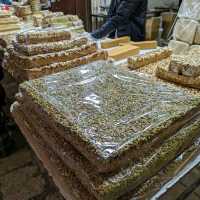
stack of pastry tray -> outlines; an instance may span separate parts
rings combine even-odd
[[[17,34],[16,39],[13,43],[13,45],[8,48],[7,53],[4,60],[4,68],[19,82],[23,81],[38,78],[47,75],[55,73],[74,67],[92,62],[97,60],[101,60],[107,59],[107,53],[103,51],[98,51],[97,46],[95,42],[90,42],[87,37],[81,37],[71,38],[71,31],[64,29],[56,29],[48,28],[46,29],[37,29],[25,31]]]
[[[76,199],[96,199],[100,200],[131,199],[144,184],[163,170],[167,166],[174,162],[185,150],[192,146],[199,137],[200,120],[199,115],[200,96],[190,95],[183,89],[154,80],[146,75],[125,71],[115,67],[110,63],[101,61],[48,76],[21,84],[17,100],[12,107],[12,113],[17,123],[30,144],[49,172],[65,198]]]

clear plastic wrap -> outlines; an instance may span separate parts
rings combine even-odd
[[[185,42],[189,44],[193,44],[195,39],[196,32],[199,24],[197,24],[199,23],[193,20],[181,18],[181,19],[178,20],[176,24],[174,30],[174,34],[173,32],[174,36],[173,35],[174,39]]]
[[[178,16],[181,18],[186,18],[193,19],[199,21],[200,19],[200,1],[198,0],[183,0],[181,7],[179,11]]]
[[[71,30],[72,36],[73,37],[75,38],[81,36],[79,35],[84,35],[86,32],[83,25],[81,26],[76,26],[69,28],[70,32]]]
[[[116,68],[111,64],[103,62],[92,63],[92,64],[29,82],[24,83],[20,87],[23,94],[30,97],[38,106],[38,112],[45,113],[44,116],[48,116],[52,123],[65,138],[97,167],[99,171],[110,171],[128,164],[131,159],[136,159],[148,152],[150,147],[156,142],[161,143],[176,132],[180,128],[191,119],[191,114],[195,113],[200,101],[199,97],[188,95],[184,90],[155,81],[144,75],[128,72]],[[71,131],[67,134],[66,129]]]

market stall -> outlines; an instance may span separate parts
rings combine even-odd
[[[0,34],[4,32],[5,38],[1,37],[2,45],[2,65],[5,74],[4,87],[9,98],[11,116],[15,121],[25,139],[45,168],[63,197],[68,200],[100,200],[161,199],[187,199],[191,195],[194,200],[200,198],[200,196],[196,190],[200,184],[199,168],[200,164],[199,150],[200,108],[200,63],[199,56],[200,48],[198,40],[200,36],[199,21],[200,6],[196,0],[193,4],[185,0],[180,9],[173,33],[173,38],[166,47],[160,47],[158,41],[154,40],[135,42],[128,36],[113,39],[107,38],[97,40],[84,30],[84,23],[77,15],[67,15],[62,12],[42,11],[40,3],[32,0],[29,4],[16,4],[15,8],[17,17],[10,13],[0,15]],[[12,34],[11,39],[7,37],[10,30]],[[190,183],[187,177],[192,177]]]

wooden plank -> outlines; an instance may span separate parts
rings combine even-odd
[[[179,183],[177,185],[172,188],[171,188],[163,195],[158,199],[161,200],[171,200],[175,199],[174,200],[176,199],[185,191],[186,187]]]
[[[149,49],[153,49],[157,48],[158,44],[157,45],[157,41],[153,40],[154,41],[149,41],[135,42],[121,43],[120,44],[121,46],[129,44],[132,45],[137,46],[142,50]]]
[[[199,196],[198,196],[194,193],[190,194],[185,200],[199,200]]]
[[[115,39],[107,40],[103,40],[101,43],[101,48],[106,49],[118,46],[121,44],[119,43],[126,43],[130,42],[130,37],[126,36],[124,37],[117,38]]]
[[[132,45],[123,45],[125,46],[120,46],[108,51],[108,57],[112,58],[116,60],[120,60],[130,57],[128,56],[133,56],[138,54],[140,50],[140,48]]]

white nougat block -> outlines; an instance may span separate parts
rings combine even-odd
[[[176,24],[174,30],[174,37],[177,41],[178,40],[191,44],[195,43],[194,42],[196,33],[198,26],[199,25],[197,21],[192,20],[188,19],[179,19]]]
[[[190,45],[189,54],[190,55],[200,55],[200,45],[192,45],[191,47]]]
[[[170,71],[177,74],[181,74],[182,72],[182,60],[184,59],[185,55],[172,55],[171,58],[169,67],[169,71]]]
[[[193,19],[197,21],[200,21],[200,0],[183,0],[182,4],[179,10],[178,17],[182,18],[186,18]]]
[[[194,42],[194,44],[196,44],[200,45],[200,24],[199,24],[196,31]]]
[[[190,55],[188,56],[187,56],[182,69],[182,74],[186,76],[193,77],[199,77],[200,75],[200,60],[199,56],[194,55]]]
[[[172,39],[169,43],[168,47],[169,45],[169,47],[173,52],[173,54],[179,55],[183,55],[188,54],[189,48],[189,44],[188,44],[184,42],[173,40]]]

